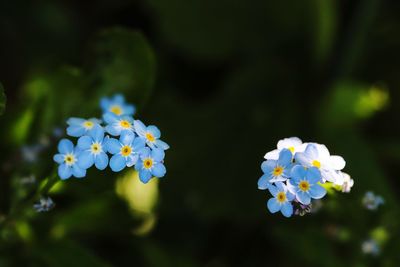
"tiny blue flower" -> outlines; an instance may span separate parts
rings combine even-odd
[[[272,183],[281,181],[285,181],[289,178],[292,165],[292,159],[293,155],[289,149],[282,149],[279,154],[279,160],[267,160],[262,163],[261,168],[264,173],[258,181],[258,188],[262,190],[267,189]]]
[[[45,212],[49,211],[54,208],[55,204],[51,198],[49,197],[45,198],[42,198],[38,201],[40,202],[33,205],[34,209],[38,212]]]
[[[311,198],[316,199],[320,199],[325,196],[326,192],[325,188],[318,184],[321,180],[321,176],[320,172],[317,167],[312,167],[307,169],[300,165],[297,165],[292,168],[291,175],[290,183],[288,183],[288,188],[291,193],[295,194],[297,199],[301,204],[306,205],[310,204]]]
[[[169,145],[166,143],[160,140],[161,134],[159,130],[156,126],[150,125],[146,127],[140,120],[135,120],[134,123],[134,128],[136,132],[141,138],[145,139],[147,145],[151,148],[157,148],[165,150],[169,149]]]
[[[115,172],[119,172],[126,167],[130,167],[134,165],[138,161],[139,157],[139,151],[145,147],[145,142],[140,138],[135,137],[135,134],[129,131],[122,131],[121,135],[119,140],[114,138],[110,138],[107,143],[107,150],[113,155],[110,160],[110,165],[111,169]]]
[[[377,210],[379,206],[384,204],[384,200],[381,196],[377,195],[370,191],[367,191],[362,200],[362,202],[365,208],[366,208],[369,210]]]
[[[67,133],[69,136],[76,137],[80,137],[87,134],[87,133],[97,125],[100,125],[101,121],[95,118],[88,119],[88,120],[80,118],[71,118],[67,120],[67,124],[69,125],[67,129]]]
[[[109,159],[108,157],[105,145],[106,141],[104,135],[104,129],[100,126],[96,126],[90,131],[89,131],[88,135],[83,136],[78,139],[77,147],[82,151],[79,157],[78,164],[82,169],[87,169],[95,165],[98,170],[103,170],[107,167]]]
[[[58,143],[58,148],[59,154],[54,155],[53,160],[60,164],[58,168],[58,174],[62,180],[67,179],[73,176],[78,178],[82,178],[86,176],[86,170],[80,167],[77,163],[81,152],[78,148],[74,148],[73,143],[69,140],[63,139]]]
[[[293,213],[293,207],[291,203],[291,202],[294,198],[294,195],[288,191],[284,184],[281,182],[277,182],[275,187],[275,185],[273,185],[269,186],[269,190],[273,197],[268,200],[267,205],[268,208],[271,213],[275,213],[279,211],[286,217],[290,217]]]
[[[136,109],[134,105],[129,104],[125,103],[125,101],[124,96],[120,94],[117,94],[110,98],[105,97],[101,99],[100,104],[101,107],[103,111],[103,113],[107,113],[109,112],[113,113],[118,116],[127,115],[134,115]]]
[[[163,149],[154,148],[153,151],[147,147],[140,151],[140,156],[139,160],[135,166],[135,168],[139,173],[139,177],[142,182],[146,183],[153,177],[163,177],[166,173],[166,169],[163,163],[163,161],[165,154]]]
[[[104,121],[107,123],[106,130],[108,133],[114,136],[120,136],[122,131],[129,131],[133,133],[134,133],[133,123],[134,121],[132,117],[130,116],[118,116],[113,113],[105,113],[103,116]]]

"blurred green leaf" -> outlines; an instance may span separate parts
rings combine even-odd
[[[4,89],[1,83],[0,84],[0,115],[2,115],[4,113],[6,104],[6,96],[4,92]]]
[[[91,78],[92,86],[96,87],[97,97],[99,98],[116,92],[120,92],[133,99],[133,103],[141,105],[146,101],[150,94],[155,81],[155,70],[156,66],[154,54],[143,35],[137,32],[121,28],[112,28],[100,32],[96,37],[88,58],[93,60],[87,67],[87,72]]]
[[[46,263],[46,266],[52,266],[65,267],[74,266],[76,267],[97,266],[101,267],[110,266],[87,249],[78,243],[74,241],[70,240],[66,240],[61,242],[54,242],[44,245],[44,247],[35,248],[35,252],[37,253],[37,257]]]

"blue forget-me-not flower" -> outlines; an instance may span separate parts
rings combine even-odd
[[[100,105],[103,111],[103,113],[109,113],[109,112],[113,113],[118,116],[127,115],[134,115],[136,109],[135,106],[127,103],[125,103],[125,99],[123,95],[119,94],[117,94],[110,98],[106,98],[106,97],[102,98],[100,102]]]
[[[139,160],[135,166],[135,168],[139,173],[139,177],[142,182],[146,183],[153,177],[163,177],[166,173],[166,169],[163,163],[165,153],[163,149],[154,148],[152,150],[146,147],[140,151],[140,156]]]
[[[277,182],[286,181],[290,177],[290,173],[292,164],[292,158],[293,156],[290,150],[284,148],[279,154],[278,160],[267,160],[262,163],[261,168],[264,173],[258,182],[258,188],[262,190],[267,189],[272,183]]]
[[[81,151],[79,148],[75,148],[72,142],[66,139],[62,139],[58,145],[58,150],[59,154],[54,155],[54,161],[60,164],[58,168],[58,174],[61,179],[67,179],[73,176],[79,178],[83,178],[86,174],[86,170],[78,165],[78,161]]]
[[[134,128],[137,134],[146,141],[146,144],[151,148],[155,148],[155,147],[160,149],[167,150],[169,147],[169,145],[159,139],[161,137],[161,133],[157,127],[153,125],[147,126],[147,127],[139,120],[135,120],[134,123]]]
[[[294,198],[293,194],[287,190],[286,186],[281,182],[277,182],[276,185],[272,185],[268,188],[273,197],[268,200],[267,205],[268,208],[271,213],[275,213],[279,211],[286,217],[290,217],[293,213],[293,206],[291,202]]]
[[[104,134],[104,129],[100,126],[96,126],[90,131],[89,131],[88,135],[83,136],[78,139],[77,147],[82,151],[79,157],[78,165],[82,168],[87,169],[95,165],[98,170],[103,170],[107,167],[109,159],[107,153],[106,146],[106,142]]]
[[[75,118],[71,118],[67,120],[67,124],[69,125],[67,128],[67,134],[70,136],[74,137],[78,137],[82,136],[86,134],[92,129],[96,126],[100,125],[101,121],[99,119],[93,118],[89,119]]]

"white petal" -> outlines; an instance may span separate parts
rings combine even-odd
[[[345,167],[346,163],[344,159],[340,156],[338,156],[334,155],[330,157],[330,165],[333,169],[337,170],[341,170]]]
[[[278,160],[279,158],[279,150],[277,149],[272,151],[271,151],[265,154],[264,158],[268,160]]]
[[[302,143],[301,139],[300,139],[296,137],[290,137],[292,138],[287,138],[283,139],[278,142],[277,147],[280,151],[281,150],[285,148],[294,147],[300,146]]]

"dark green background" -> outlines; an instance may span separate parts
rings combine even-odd
[[[399,266],[399,187],[398,167],[400,159],[399,119],[400,105],[400,4],[396,1],[361,0],[357,1],[313,0],[296,1],[158,0],[136,1],[44,1],[1,1],[0,6],[0,80],[7,96],[6,111],[0,118],[0,218],[5,218],[17,210],[18,215],[1,231],[0,250],[0,266],[199,266],[214,267],[237,266]],[[145,212],[130,209],[129,203],[115,193],[115,184],[121,175],[91,169],[84,180],[70,179],[50,195],[56,203],[56,208],[48,213],[37,214],[29,207],[22,209],[19,205],[38,185],[20,186],[21,177],[34,174],[39,181],[47,177],[55,165],[52,160],[58,139],[51,135],[56,127],[65,128],[65,120],[72,116],[85,117],[100,116],[99,98],[121,92],[139,108],[136,117],[161,129],[162,139],[172,146],[166,154],[167,177],[140,190],[159,188],[156,205]],[[287,219],[279,214],[271,215],[266,209],[267,192],[257,190],[257,180],[261,174],[260,165],[266,152],[273,149],[279,139],[291,136],[326,144],[333,154],[343,155],[347,162],[346,171],[352,175],[355,185],[350,194],[331,194],[324,198],[322,210],[315,214]],[[376,212],[367,211],[361,204],[362,197],[368,189],[383,196],[387,203]],[[44,138],[49,142],[32,164],[22,159],[21,147],[36,144]],[[361,243],[372,236],[381,246],[381,254],[375,257],[361,253]],[[148,222],[156,224],[143,231]]]

